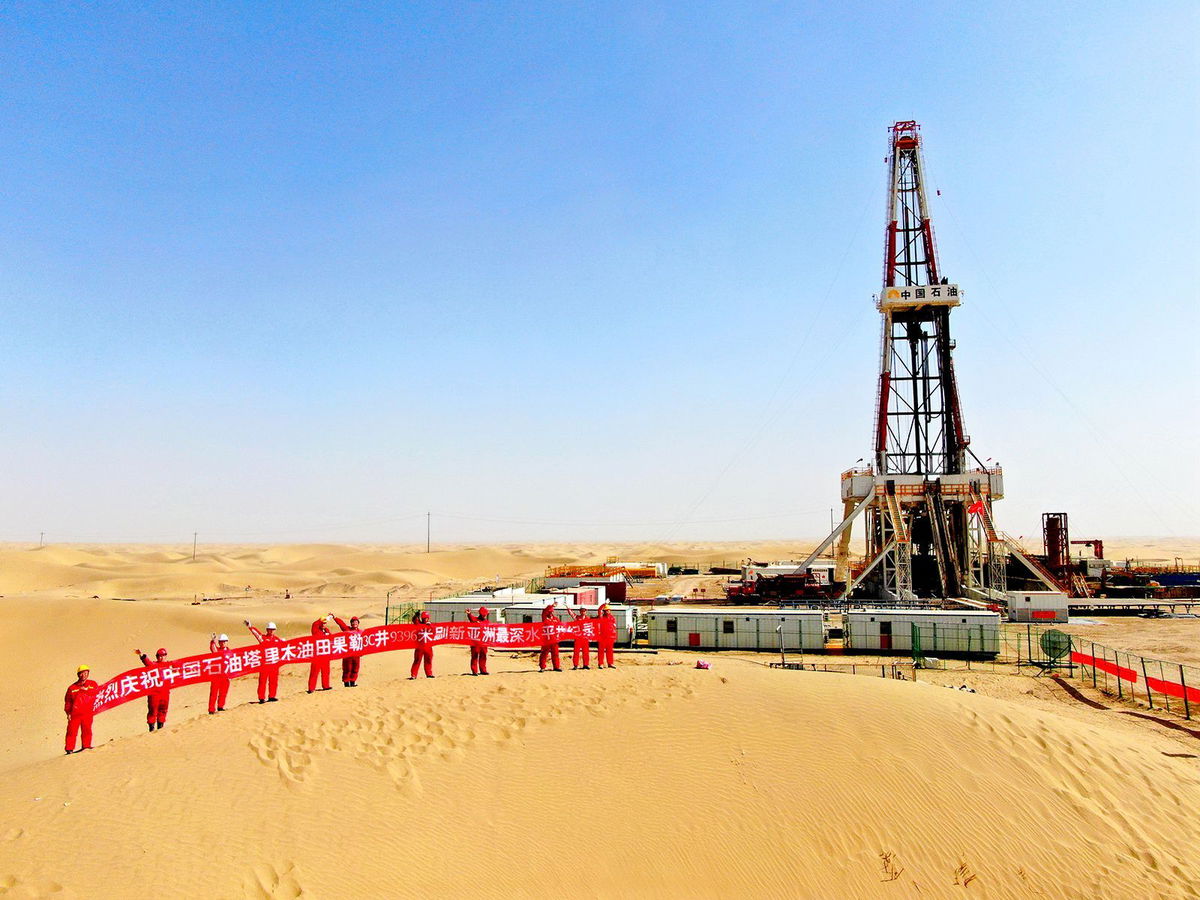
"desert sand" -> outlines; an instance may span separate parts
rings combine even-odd
[[[711,670],[696,670],[694,654],[619,655],[617,670],[538,674],[528,654],[494,654],[491,678],[467,677],[467,648],[438,648],[436,680],[408,682],[405,653],[368,655],[358,689],[305,695],[302,668],[284,669],[280,704],[257,705],[250,680],[234,681],[228,711],[208,717],[201,688],[175,692],[167,729],[147,735],[141,700],[96,717],[97,749],[63,756],[61,698],[78,662],[90,663],[97,681],[137,664],[132,650],[166,646],[175,657],[204,651],[213,630],[243,641],[242,619],[275,619],[288,638],[328,611],[381,622],[385,593],[409,600],[496,579],[521,581],[556,563],[616,555],[701,561],[796,555],[812,542],[762,546],[603,547],[559,544],[446,549],[428,555],[414,547],[202,547],[193,562],[190,547],[0,547],[0,591],[8,644],[0,687],[5,724],[0,764],[0,896],[97,898],[151,895],[225,897],[492,896],[651,897],[1197,897],[1200,891],[1200,741],[1190,733],[1073,702],[1048,680],[974,672],[907,681],[768,669],[766,656],[710,654]],[[965,678],[979,693],[944,689]]]

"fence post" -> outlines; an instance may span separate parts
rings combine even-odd
[[[1163,698],[1167,711],[1171,712],[1170,703],[1170,693],[1164,693],[1164,698]],[[1166,680],[1163,670],[1163,664],[1161,660],[1159,661],[1159,670],[1160,680],[1165,682]]]
[[[1092,671],[1093,688],[1095,689],[1097,685],[1096,668],[1094,664],[1095,660],[1095,646],[1094,642],[1091,642]]]
[[[1179,666],[1179,678],[1182,691],[1185,710],[1185,717],[1190,720],[1190,704],[1188,698],[1188,691],[1184,676],[1184,668],[1181,663]]]
[[[1150,688],[1148,677],[1146,673],[1145,658],[1143,657],[1139,657],[1141,663],[1149,705],[1152,710],[1154,708],[1151,689]]]
[[[1120,676],[1119,651],[1114,650],[1114,662],[1117,669],[1117,673],[1116,678],[1118,690],[1118,695],[1119,699],[1123,699],[1122,679]],[[1107,654],[1108,648],[1105,648]],[[1107,673],[1106,675],[1106,684],[1107,682]],[[1106,662],[1107,660],[1107,656],[1105,656]]]

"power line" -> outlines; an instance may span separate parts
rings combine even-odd
[[[787,402],[778,406],[774,411],[758,420],[756,428],[737,451],[731,455],[708,486],[662,539],[664,543],[670,541],[684,525],[699,521],[692,518],[695,511],[708,499],[736,462],[758,443],[769,426],[773,424],[807,384],[801,381],[801,386],[796,388],[788,395]],[[831,295],[838,282],[851,250],[857,241],[872,202],[877,200],[880,190],[876,184],[869,191],[850,238],[846,244],[831,279],[818,304],[818,308],[823,312],[828,308]],[[808,327],[798,343],[795,351],[778,379],[764,407],[770,410],[786,383],[791,379],[792,373],[815,330],[819,316],[809,316]],[[835,346],[826,345],[826,353],[821,363],[840,345],[858,319],[851,316],[847,329],[843,332]]]
[[[1112,467],[1126,483],[1132,494],[1144,507],[1154,520],[1159,522],[1173,537],[1177,536],[1170,525],[1162,522],[1155,507],[1120,463],[1119,459],[1113,452],[1114,448],[1084,409],[1079,406],[1070,396],[1025,348],[1025,342],[1015,340],[1011,333],[1020,329],[1011,319],[1006,323],[994,318],[983,304],[974,307],[988,323],[1025,361],[1047,386],[1051,388],[1075,415],[1077,420],[1090,432],[1095,443],[1102,451]],[[971,256],[984,283],[994,296],[999,296],[994,280],[971,242],[946,198],[942,197],[939,205],[945,210],[963,246]],[[941,192],[931,177],[931,184],[940,196]],[[1006,331],[1005,324],[1012,330]]]

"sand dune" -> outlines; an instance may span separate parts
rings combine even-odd
[[[210,546],[201,548],[193,561],[190,549],[174,551],[155,546],[97,545],[32,547],[0,544],[0,594],[53,593],[66,596],[161,598],[187,598],[253,591],[380,596],[394,586],[413,595],[443,588],[450,590],[497,579],[520,582],[543,574],[548,566],[580,562],[597,563],[610,556],[643,561],[735,564],[748,556],[761,560],[792,558],[808,553],[815,540],[742,544],[701,543],[588,545],[584,544],[543,544],[439,548],[426,554],[423,547],[406,546],[318,544],[252,547]],[[1107,541],[1106,554],[1115,560],[1127,557],[1200,560],[1200,540],[1189,538]]]
[[[422,547],[221,547],[196,556],[140,546],[0,550],[1,610],[9,643],[0,684],[5,721],[0,754],[0,896],[101,898],[140,895],[247,897],[477,896],[783,897],[1037,896],[1143,898],[1200,896],[1200,745],[1192,736],[1134,717],[1064,705],[1048,679],[971,673],[976,684],[998,684],[997,696],[951,691],[935,684],[767,669],[764,658],[716,655],[712,671],[695,671],[693,655],[620,656],[618,670],[538,674],[529,654],[494,654],[491,678],[468,678],[466,648],[438,648],[436,680],[408,682],[406,654],[368,656],[360,688],[305,695],[304,668],[284,669],[280,704],[257,705],[251,680],[234,681],[229,711],[210,718],[204,689],[176,691],[165,731],[145,734],[143,702],[129,703],[97,717],[98,749],[65,758],[61,698],[76,664],[87,661],[100,679],[136,664],[133,649],[166,646],[176,658],[205,650],[214,630],[247,640],[241,619],[275,619],[285,637],[306,633],[313,618],[330,610],[378,623],[392,578],[405,594],[539,574],[553,561],[605,556],[605,548],[545,545],[420,552]],[[690,545],[673,558],[784,556],[754,548]],[[654,559],[649,545],[613,552]]]
[[[373,681],[359,689],[236,707],[222,716],[193,718],[162,733],[121,738],[89,754],[31,763],[0,786],[0,884],[36,895],[61,884],[60,896],[113,897],[152,892],[262,897],[439,896],[959,896],[965,878],[980,896],[1194,897],[1200,854],[1195,842],[1200,780],[1195,764],[1123,733],[1054,717],[1007,702],[916,684],[816,673],[778,673],[744,660],[725,659],[705,673],[665,658],[612,671],[533,675],[526,660],[506,660],[491,680],[446,676],[432,682]]]

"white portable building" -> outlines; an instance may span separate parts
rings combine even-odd
[[[653,607],[647,614],[649,645],[653,647],[693,649],[779,650],[781,636],[784,649],[818,651],[824,648],[823,614],[819,611],[741,607],[734,608],[670,607]]]
[[[1008,617],[1011,622],[1058,623],[1067,623],[1069,613],[1067,596],[1061,591],[1009,591],[1007,595]]]
[[[560,588],[547,588],[545,592],[563,596],[566,604],[588,606],[595,608],[607,601],[606,590],[604,585],[579,586]]]
[[[424,601],[421,607],[429,613],[432,622],[468,622],[467,612],[476,612],[481,607],[487,607],[490,613],[489,618],[492,622],[502,621],[501,612],[506,607],[512,605],[512,599],[505,597],[498,598],[486,593],[477,595],[468,595]],[[517,599],[523,600],[523,596]]]
[[[999,653],[1000,615],[995,612],[979,610],[935,610],[869,608],[845,612],[843,619],[846,653],[859,652],[912,653],[914,626],[918,634],[921,651],[930,655],[945,654],[995,655]]]
[[[578,587],[583,581],[590,584],[603,583],[617,583],[626,581],[624,574],[614,574],[610,575],[584,575],[562,576],[549,576],[543,579],[546,589]]]

